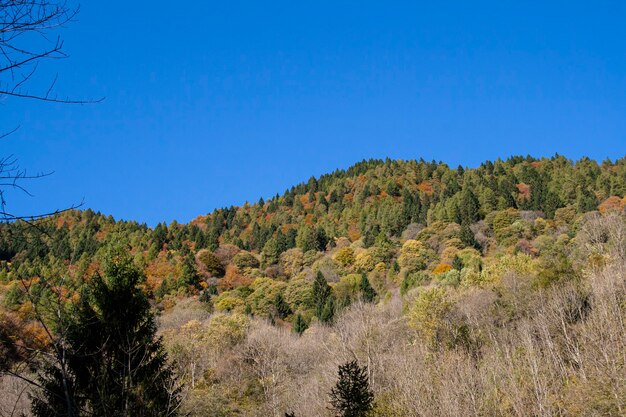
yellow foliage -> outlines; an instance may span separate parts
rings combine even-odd
[[[533,275],[535,272],[534,264],[531,256],[521,253],[514,255],[507,254],[497,258],[490,259],[488,264],[486,264],[481,274],[481,280],[488,282],[498,282],[506,272],[514,272],[523,275]]]
[[[348,247],[343,247],[334,254],[333,258],[337,263],[343,267],[347,267],[352,265],[355,261],[355,257],[353,248]]]
[[[363,251],[356,255],[354,264],[355,268],[358,272],[368,272],[372,270],[376,267],[374,260],[369,252],[370,251]]]
[[[237,312],[243,312],[245,306],[245,302],[239,297],[232,294],[232,291],[225,291],[217,297],[214,306],[217,311],[230,312],[232,311]]]
[[[452,304],[448,298],[446,290],[441,287],[430,287],[421,291],[409,311],[408,316],[409,326],[415,329],[426,342],[432,345],[436,345],[443,329],[444,324],[443,320],[446,314],[450,311]]]

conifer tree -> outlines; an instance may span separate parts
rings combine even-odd
[[[323,307],[321,314],[319,318],[322,323],[329,324],[333,323],[335,312],[335,297],[331,294],[327,299]]]
[[[369,302],[369,303],[373,302],[376,296],[376,292],[371,285],[367,277],[367,274],[363,273],[361,277],[360,287],[360,291],[364,301]]]
[[[456,270],[461,271],[463,267],[463,262],[461,258],[457,255],[454,256],[452,263],[452,267]]]
[[[275,298],[274,301],[274,306],[278,315],[281,319],[284,319],[291,314],[292,314],[292,311],[289,305],[285,300],[282,294],[283,293],[278,293]]]
[[[366,417],[371,410],[373,405],[374,396],[369,386],[369,380],[366,367],[360,367],[355,359],[339,366],[337,383],[332,389],[330,393],[330,402],[336,417]]]
[[[199,287],[200,276],[199,275],[196,266],[195,258],[193,252],[185,245],[181,245],[182,262],[181,279],[180,283],[184,286]]]
[[[315,315],[320,319],[326,304],[329,297],[331,297],[332,290],[321,271],[319,270],[313,283],[313,302],[315,310]]]
[[[478,248],[478,244],[475,239],[474,234],[471,229],[467,223],[463,223],[461,226],[460,238],[463,243],[468,246]]]
[[[299,335],[301,335],[308,327],[308,325],[304,319],[301,314],[298,314],[294,322],[293,327],[293,331]]]
[[[479,213],[480,205],[478,199],[469,187],[465,187],[462,192],[461,195],[460,207],[461,221],[465,223],[472,224],[479,220]]]
[[[64,350],[63,360],[48,364],[39,376],[39,384],[44,389],[32,400],[32,411],[35,416],[172,416],[180,401],[169,366],[160,339],[156,337],[156,327],[148,300],[138,286],[142,277],[127,255],[116,251],[109,256],[103,277],[95,275],[73,310],[73,314],[66,317],[67,324],[63,342]]]

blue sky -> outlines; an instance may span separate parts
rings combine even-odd
[[[484,2],[360,1],[186,2],[183,8],[166,1],[136,2],[132,1],[83,2],[79,18],[62,32],[70,59],[42,64],[32,88],[51,80],[58,72],[57,92],[75,97],[107,97],[102,103],[81,106],[59,105],[11,99],[0,100],[0,126],[5,130],[19,124],[20,130],[0,144],[1,155],[15,154],[28,171],[55,171],[54,175],[28,184],[34,198],[10,192],[8,208],[15,213],[42,212],[85,200],[85,206],[121,218],[154,224],[175,219],[184,222],[220,207],[273,195],[296,183],[367,158],[433,159],[472,167],[483,161],[513,154],[552,155],[557,152],[573,159],[586,155],[599,160],[626,155],[626,3],[621,1]]]

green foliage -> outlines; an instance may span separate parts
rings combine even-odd
[[[307,323],[301,314],[297,314],[293,325],[293,331],[299,335],[301,335],[308,328],[308,324]]]
[[[25,299],[25,295],[23,290],[19,287],[17,283],[10,286],[4,297],[3,301],[3,305],[7,308],[11,310],[18,308],[22,303]]]
[[[427,274],[423,272],[413,272],[405,275],[405,276],[401,282],[400,287],[400,291],[401,295],[405,295],[411,289],[423,283],[428,282],[429,278]]]
[[[210,275],[217,277],[221,277],[224,275],[225,271],[224,267],[221,262],[211,251],[207,250],[201,250],[198,255],[198,259],[203,266]]]
[[[363,300],[370,303],[374,301],[377,295],[375,291],[371,285],[366,274],[364,273],[361,275],[360,290]]]
[[[330,403],[337,417],[366,417],[373,407],[374,395],[369,386],[369,379],[366,367],[360,367],[356,361],[351,361],[339,366],[338,373],[338,381],[331,390],[330,395]]]
[[[200,277],[196,268],[196,264],[194,254],[188,249],[182,250],[183,256],[181,272],[181,285],[190,287],[199,288]]]
[[[321,318],[326,306],[328,301],[332,296],[332,290],[321,271],[318,271],[312,287],[312,298],[315,314],[319,318]]]
[[[452,267],[456,270],[460,271],[463,269],[464,263],[463,265],[463,260],[457,255],[455,255],[452,262]]]
[[[319,316],[320,322],[327,324],[331,324],[334,319],[336,310],[335,297],[331,294],[326,300],[324,304],[321,312]]]
[[[124,254],[112,253],[106,266],[104,279],[96,274],[70,316],[66,318],[68,324],[65,334],[63,358],[60,362],[51,361],[39,375],[39,383],[44,389],[32,399],[32,412],[36,416],[66,415],[71,416],[96,415],[124,415],[165,416],[173,412],[180,401],[176,392],[172,395],[168,391],[172,382],[172,373],[166,362],[166,356],[157,335],[148,300],[136,286],[141,280],[141,274]]]
[[[257,268],[261,265],[258,260],[255,256],[250,253],[245,251],[241,251],[235,255],[232,261],[234,265],[241,269],[246,268]]]
[[[277,315],[282,319],[284,319],[288,316],[292,314],[291,308],[284,298],[280,291],[276,296],[274,300],[274,306],[276,310]]]

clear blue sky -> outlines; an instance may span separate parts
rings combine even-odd
[[[39,66],[40,79],[49,80],[58,72],[57,91],[76,97],[107,97],[102,103],[83,106],[56,105],[10,99],[0,102],[0,127],[21,126],[21,130],[0,144],[1,154],[14,153],[29,171],[56,171],[53,176],[31,183],[32,198],[10,193],[9,209],[16,213],[39,212],[85,200],[85,206],[119,218],[133,219],[153,225],[160,220],[185,222],[215,208],[271,196],[296,183],[367,158],[433,159],[473,167],[482,161],[515,154],[552,155],[557,152],[571,158],[614,159],[626,155],[626,1],[462,1],[454,2],[410,1],[319,1],[313,2],[271,1],[133,2],[114,0],[84,2],[78,20],[62,32],[70,59]]]

